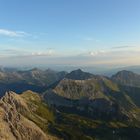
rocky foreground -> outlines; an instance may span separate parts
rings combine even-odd
[[[33,94],[35,93],[30,93],[30,98],[26,99],[26,93],[25,93],[21,95],[17,95],[16,93],[12,92],[7,92],[4,97],[1,98],[0,103],[0,140],[56,140],[56,138],[45,133],[35,122],[38,122],[35,120],[42,119],[43,121],[47,121],[45,120],[36,114],[33,113],[37,110],[37,105],[31,104],[29,104],[29,99],[31,98],[32,101],[36,99],[34,98],[38,98],[38,100],[40,100],[38,95]],[[34,122],[32,120],[34,119]]]

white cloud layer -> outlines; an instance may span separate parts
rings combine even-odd
[[[33,52],[32,51],[31,56],[52,56],[54,54],[54,50],[50,49],[44,52],[38,51],[40,52]]]
[[[49,48],[45,50],[34,50],[8,49],[1,51],[0,54],[1,58],[0,59],[0,63],[8,64],[9,63],[10,65],[13,64],[21,65],[21,61],[23,66],[24,65],[31,65],[29,64],[36,65],[72,65],[76,66],[79,65],[83,66],[104,65],[114,66],[114,65],[118,66],[120,65],[124,66],[129,65],[138,65],[140,61],[140,48],[138,47],[134,49],[133,47],[129,49],[118,49],[98,50],[91,50],[90,52],[86,51],[85,52],[85,53],[79,55],[77,54],[68,54],[68,52],[62,54],[62,52],[58,51],[58,52],[55,50],[51,48]]]
[[[1,36],[14,37],[23,37],[27,35],[29,34],[23,31],[14,31],[6,29],[0,29],[0,34]]]
[[[88,53],[92,56],[94,56],[101,55],[107,52],[103,50],[98,50],[100,51],[92,51]]]

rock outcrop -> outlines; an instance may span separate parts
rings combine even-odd
[[[25,99],[13,92],[7,92],[4,97],[1,98],[0,103],[0,140],[54,140],[55,138],[43,132],[43,130],[27,117],[26,118],[26,114],[31,114],[31,111]]]

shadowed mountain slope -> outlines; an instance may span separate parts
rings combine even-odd
[[[66,74],[67,73],[63,71],[61,72],[57,72],[49,69],[44,71],[36,68],[26,71],[1,71],[0,74],[0,95],[1,97],[3,92],[4,93],[11,90],[17,92],[15,93],[20,93],[27,90],[30,90],[41,93],[42,92],[46,90],[47,88],[48,87],[54,83],[62,79],[63,79]]]

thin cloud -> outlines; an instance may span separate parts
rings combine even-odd
[[[89,41],[100,42],[100,40],[90,37],[85,37],[84,39],[85,41]]]
[[[135,48],[137,46],[131,46],[127,45],[125,46],[120,46],[112,47],[112,49],[124,49],[131,48]]]
[[[54,56],[55,52],[53,49],[49,49],[42,51],[38,51],[40,50],[36,51],[29,50],[15,49],[3,49],[5,50],[1,50],[0,55],[4,57],[20,57],[18,56],[23,57],[31,57],[46,56]]]
[[[29,35],[29,34],[23,31],[16,31],[5,29],[0,29],[0,34],[1,36],[14,37],[23,37]]]

